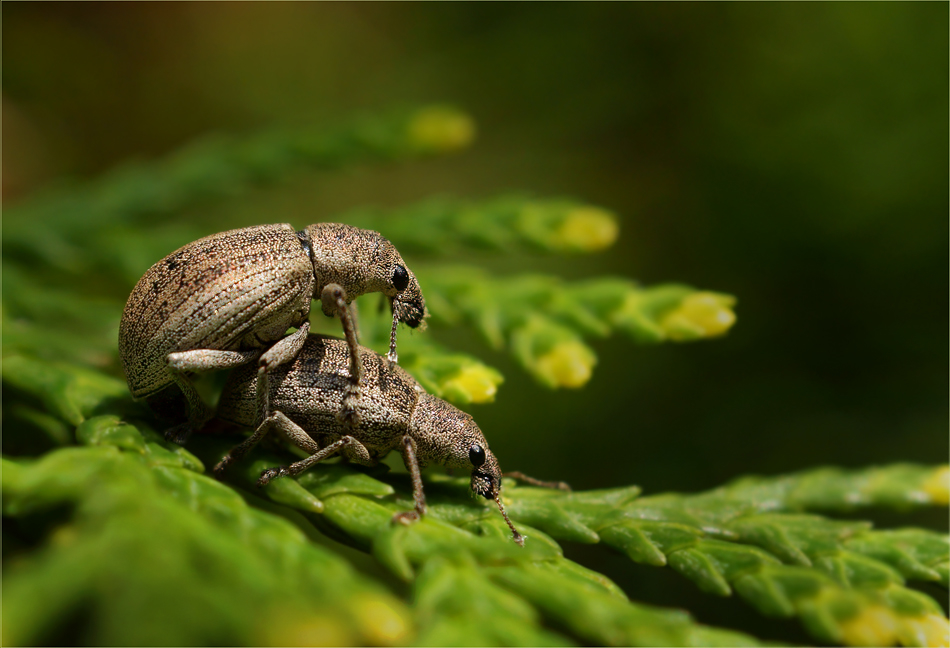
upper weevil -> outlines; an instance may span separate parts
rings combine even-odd
[[[253,435],[229,452],[214,469],[219,476],[228,464],[242,457],[272,430],[312,456],[287,466],[264,470],[259,482],[260,486],[281,475],[296,475],[335,453],[360,465],[373,465],[392,450],[400,451],[412,478],[415,509],[397,514],[393,519],[407,524],[425,514],[426,506],[420,471],[428,462],[471,471],[471,489],[478,494],[495,501],[513,533],[515,541],[523,545],[523,539],[508,519],[500,498],[502,475],[497,461],[472,417],[436,396],[430,395],[402,368],[363,346],[354,356],[343,339],[311,335],[294,361],[277,368],[268,384],[271,413],[261,422],[257,405],[259,384],[251,366],[235,370],[229,377],[218,405],[218,419],[245,427],[257,427]],[[350,399],[350,387],[359,380],[360,398]],[[564,484],[548,484],[529,479],[530,483],[566,488]]]
[[[181,443],[211,415],[187,375],[192,372],[231,368],[258,360],[257,368],[263,385],[273,368],[296,357],[308,335],[311,300],[320,298],[324,314],[346,316],[348,301],[368,292],[381,292],[390,298],[393,314],[390,357],[395,360],[395,328],[400,321],[412,327],[420,327],[428,313],[418,282],[393,245],[379,233],[342,224],[319,223],[297,232],[289,224],[263,225],[214,234],[184,246],[152,266],[139,281],[128,299],[119,328],[119,353],[133,398],[144,399],[160,415],[181,417],[182,395],[187,403],[187,420],[165,433]],[[350,349],[356,350],[355,328],[345,326]],[[266,416],[266,399],[258,405]]]

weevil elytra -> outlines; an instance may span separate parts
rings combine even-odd
[[[231,368],[257,361],[257,370],[264,385],[274,368],[294,358],[307,340],[311,299],[320,299],[325,315],[342,314],[350,300],[369,292],[383,292],[390,300],[393,316],[391,357],[395,358],[395,331],[398,321],[418,328],[428,314],[419,284],[393,245],[379,233],[338,223],[319,223],[297,232],[288,224],[266,225],[233,230],[209,236],[184,246],[152,266],[138,282],[128,300],[119,328],[119,352],[133,398],[145,400],[158,414],[179,420],[165,435],[182,443],[211,416],[189,377],[189,373]],[[355,351],[357,342],[353,327],[346,328],[349,345]],[[258,404],[266,414],[266,400]],[[298,330],[287,336],[290,327]]]
[[[257,427],[252,436],[229,452],[214,469],[219,476],[229,464],[241,458],[269,433],[275,433],[311,455],[291,465],[264,470],[258,484],[263,485],[283,475],[296,475],[336,453],[359,465],[374,465],[392,450],[399,450],[412,478],[415,509],[395,515],[394,520],[406,524],[418,519],[427,512],[420,468],[432,463],[471,471],[471,490],[496,503],[519,545],[524,540],[509,520],[500,498],[502,472],[484,437],[472,417],[439,398],[429,394],[404,369],[363,346],[355,356],[349,352],[346,340],[313,334],[307,338],[297,358],[275,369],[268,384],[271,413],[261,422],[257,407],[259,383],[252,367],[239,368],[230,374],[219,403],[217,418],[244,427]],[[352,399],[352,388],[359,379],[359,398]]]

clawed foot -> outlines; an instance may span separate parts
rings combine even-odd
[[[257,484],[258,487],[266,486],[269,482],[278,477],[290,474],[286,467],[282,466],[278,466],[278,467],[266,469],[262,472]]]
[[[223,457],[214,467],[213,472],[216,478],[219,479],[223,478],[224,472],[228,465],[232,462],[232,458],[230,454]]]
[[[190,423],[184,423],[167,429],[164,433],[165,440],[181,445],[185,445],[188,440],[195,429],[194,425]]]
[[[421,516],[416,510],[406,511],[397,513],[392,517],[392,522],[404,525],[409,525],[419,520]]]

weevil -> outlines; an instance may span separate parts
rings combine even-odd
[[[275,369],[268,384],[271,413],[261,422],[257,406],[259,385],[252,367],[237,368],[229,377],[218,405],[218,418],[241,427],[257,427],[253,435],[232,450],[213,468],[219,477],[228,465],[242,457],[268,434],[275,433],[311,455],[287,466],[266,469],[257,483],[262,486],[279,477],[297,475],[322,460],[337,454],[358,465],[374,465],[392,450],[399,451],[412,478],[414,509],[394,515],[394,521],[408,524],[426,514],[426,504],[420,471],[428,462],[471,471],[471,488],[476,494],[495,501],[519,546],[525,541],[508,518],[500,497],[503,474],[474,418],[445,401],[426,392],[407,371],[371,350],[360,346],[358,355],[350,354],[346,340],[326,336],[309,335],[296,359]],[[352,387],[358,380],[360,397],[352,399]]]
[[[396,359],[396,327],[399,321],[418,328],[428,315],[418,282],[393,245],[378,232],[335,223],[319,223],[297,232],[288,224],[254,226],[211,235],[180,248],[152,266],[133,288],[119,326],[119,352],[132,397],[146,401],[158,415],[178,421],[165,435],[181,444],[212,415],[191,382],[190,373],[232,368],[257,361],[256,369],[263,386],[274,368],[295,358],[308,336],[311,299],[320,299],[324,314],[345,316],[347,303],[364,293],[381,292],[389,298],[393,314],[390,357]],[[355,353],[357,342],[354,326],[344,326],[350,349]],[[266,399],[257,404],[265,415],[269,411]]]

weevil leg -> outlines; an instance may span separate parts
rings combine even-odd
[[[260,356],[256,391],[257,397],[257,411],[259,420],[264,421],[271,415],[269,404],[269,374],[277,367],[292,360],[299,354],[305,343],[310,330],[310,320],[304,320],[294,333],[279,340]]]
[[[355,431],[359,422],[355,407],[360,395],[360,385],[363,374],[363,370],[354,321],[351,313],[350,306],[346,301],[346,291],[337,284],[329,284],[322,290],[321,299],[325,314],[332,303],[335,313],[339,315],[350,354],[349,380],[342,403],[342,408],[339,416],[345,427],[351,431]]]
[[[571,487],[566,482],[560,481],[543,481],[529,476],[519,471],[504,472],[503,477],[515,479],[531,485],[546,488],[561,490],[567,492],[572,492]]]
[[[167,363],[172,372],[201,372],[234,368],[252,361],[260,355],[260,350],[240,351],[233,351],[201,349],[172,353],[167,356]]]
[[[310,330],[310,320],[304,320],[299,326],[295,332],[277,341],[260,356],[259,366],[269,371],[280,365],[292,360],[297,356],[304,345]]]
[[[358,447],[363,451],[357,454],[369,456],[365,447],[354,437],[347,435],[324,448],[320,449],[309,457],[289,465],[270,468],[263,471],[258,481],[258,486],[264,486],[277,477],[286,476],[295,476],[305,471],[317,463],[342,451]],[[286,435],[298,434],[307,435],[303,430],[280,412],[276,412],[274,416],[284,417],[279,421],[273,423]],[[297,428],[292,432],[287,429],[280,429],[284,426]]]
[[[263,421],[257,428],[254,433],[243,442],[229,451],[214,467],[213,471],[216,477],[220,478],[223,474],[228,465],[241,459],[263,439],[270,430],[271,424],[270,418]]]
[[[301,428],[288,418],[280,411],[269,414],[257,428],[254,433],[243,442],[228,452],[213,469],[216,476],[220,477],[228,465],[241,459],[261,441],[272,429],[298,447],[312,455],[320,451],[319,445]]]
[[[426,514],[427,509],[420,469],[415,450],[415,441],[408,435],[402,437],[404,462],[410,473],[413,487],[414,510],[406,511],[395,514],[392,519],[393,523],[409,524],[418,520]]]
[[[246,352],[201,349],[172,353],[167,356],[167,365],[173,381],[180,389],[188,404],[188,422],[167,429],[165,433],[167,439],[183,445],[193,432],[201,428],[212,417],[212,412],[204,403],[191,381],[186,374],[192,372],[201,372],[228,369],[245,364],[260,355],[258,350]]]

